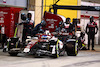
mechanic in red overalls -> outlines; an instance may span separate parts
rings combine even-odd
[[[32,18],[32,14],[30,12],[29,14],[28,12],[26,21],[27,25],[27,35],[31,35],[32,34],[32,30],[34,27],[35,22],[30,18]]]
[[[70,18],[66,18],[66,22],[64,22],[65,29],[66,29],[68,33],[70,31],[69,27],[71,23],[71,19]]]
[[[86,28],[86,32],[88,36],[88,50],[90,50],[90,41],[92,38],[92,50],[94,50],[94,43],[95,33],[96,35],[98,31],[98,27],[96,22],[94,22],[94,17],[92,16],[90,16],[90,21],[87,25]]]

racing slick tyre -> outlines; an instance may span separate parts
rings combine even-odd
[[[70,56],[77,56],[78,52],[78,47],[77,43],[73,44],[72,43],[68,43],[67,46],[66,50],[67,48],[66,52],[67,50],[67,55]]]
[[[16,52],[17,53],[13,53],[9,52],[10,56],[17,56],[18,53]]]

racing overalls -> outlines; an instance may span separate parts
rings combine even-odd
[[[94,50],[94,41],[95,33],[96,35],[98,30],[97,23],[93,22],[89,22],[86,27],[86,32],[88,36],[88,51],[90,48],[90,41],[92,38],[92,50]]]
[[[35,24],[33,20],[31,20],[28,18],[26,19],[27,25],[27,35],[31,35],[32,33],[32,29],[34,28],[34,24]]]
[[[25,41],[28,35],[30,36],[32,33],[32,29],[33,31],[34,25],[35,23],[31,20],[29,20],[28,18],[24,21],[22,21],[24,27],[23,28],[23,32],[22,41]]]
[[[70,33],[75,34],[75,25],[72,21],[72,23],[70,23],[69,30]]]
[[[64,23],[64,26],[67,31],[68,33],[69,31],[69,29],[70,23]]]
[[[42,31],[42,27],[41,23],[37,25],[36,25],[32,31],[32,36],[34,36],[41,31]]]

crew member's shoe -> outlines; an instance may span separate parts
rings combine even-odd
[[[90,50],[90,48],[86,49],[89,50]]]
[[[95,49],[91,49],[94,51],[95,51]]]

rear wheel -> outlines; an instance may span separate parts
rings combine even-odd
[[[67,46],[66,50],[67,49],[66,51],[68,56],[77,56],[78,52],[78,46],[76,42],[75,45],[70,43],[68,43]]]

